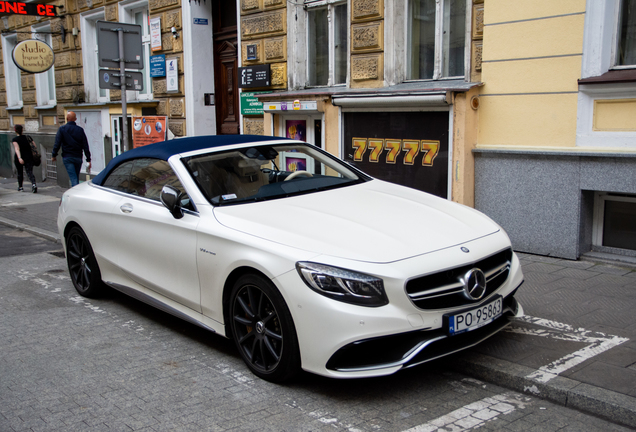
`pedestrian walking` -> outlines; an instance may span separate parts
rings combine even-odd
[[[59,128],[56,135],[54,147],[52,153],[52,161],[56,162],[56,157],[61,147],[62,156],[64,165],[68,173],[72,188],[79,183],[79,178],[82,162],[82,152],[86,155],[87,171],[90,171],[91,165],[91,156],[86,135],[83,129],[76,124],[76,115],[73,111],[69,111],[66,118],[67,123]]]
[[[15,151],[14,163],[17,169],[18,191],[23,191],[24,170],[25,171],[32,184],[32,192],[37,194],[37,189],[36,180],[33,171],[34,161],[31,147],[29,141],[25,135],[23,135],[23,126],[18,124],[13,127],[17,135],[12,141]]]

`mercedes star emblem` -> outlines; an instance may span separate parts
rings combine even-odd
[[[467,272],[461,280],[463,284],[463,288],[465,297],[473,301],[481,299],[484,295],[486,291],[486,278],[482,270],[478,268],[473,268]]]

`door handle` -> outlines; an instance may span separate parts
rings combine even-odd
[[[128,204],[123,204],[120,208],[120,210],[124,213],[131,213],[133,210],[133,208],[132,204],[126,203]]]

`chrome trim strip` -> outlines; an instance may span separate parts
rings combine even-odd
[[[509,271],[511,267],[511,263],[507,260],[505,263],[496,268],[492,269],[485,273],[487,280],[488,281],[495,278],[496,277],[508,270]]]
[[[411,300],[416,301],[424,299],[429,299],[446,296],[449,295],[460,293],[463,291],[463,288],[455,288],[454,292],[449,290],[436,295],[429,295],[423,294],[419,297],[413,297],[412,298],[410,294]]]
[[[126,286],[110,282],[105,282],[108,286],[121,292],[124,294],[174,316],[190,323],[196,325],[214,333],[218,333],[214,329],[202,323],[188,315],[155,298],[131,288]]]
[[[402,366],[413,358],[418,354],[424,349],[432,343],[446,338],[449,336],[443,335],[426,341],[422,341],[409,351],[410,353],[408,356],[399,361],[380,365],[376,365],[356,368],[338,368],[334,370],[341,372],[358,372],[391,368]]]
[[[460,288],[459,289],[463,288],[463,283],[457,282],[455,283],[446,285],[431,289],[411,294],[408,294],[409,297],[414,298],[421,296],[424,296],[430,294],[435,294],[435,293],[447,290],[456,289]]]
[[[90,184],[91,186],[106,192],[112,193],[129,199],[143,202],[159,206],[165,209],[165,206],[159,201],[154,200],[147,198],[134,195],[128,193],[105,187],[100,185],[96,185],[91,182]],[[199,217],[199,213],[188,209],[182,208],[183,212],[188,214]],[[193,202],[192,204],[196,210],[196,206]]]

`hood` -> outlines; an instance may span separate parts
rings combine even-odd
[[[373,180],[357,185],[292,197],[239,205],[216,207],[214,211],[217,220],[226,227],[277,243],[319,254],[366,262],[387,263],[427,253],[463,243],[497,232],[500,228],[486,216],[468,207],[409,188],[377,180]]]

